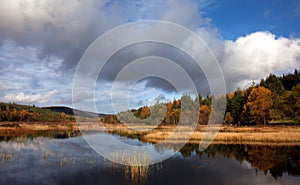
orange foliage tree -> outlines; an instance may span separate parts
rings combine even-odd
[[[151,111],[149,107],[143,107],[141,110],[140,114],[140,118],[142,119],[146,119],[147,118],[151,115]]]
[[[199,123],[202,124],[208,124],[209,119],[210,117],[211,109],[210,107],[206,105],[202,105],[201,107],[200,105],[199,114]]]
[[[252,88],[252,89],[248,97],[248,100],[244,107],[244,111],[249,111],[251,116],[252,122],[256,124],[265,124],[267,120],[268,122],[269,116],[269,111],[272,106],[272,94],[270,90],[264,87],[260,86]]]

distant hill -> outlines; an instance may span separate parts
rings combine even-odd
[[[52,111],[55,112],[62,113],[62,112],[69,115],[74,115],[73,109],[68,107],[62,106],[52,106],[50,107],[42,107],[43,109],[47,109]]]
[[[75,117],[70,114],[66,114],[64,115],[58,112],[51,111],[51,109],[42,108],[32,105],[24,105],[13,103],[8,103],[0,102],[0,120],[1,122],[6,121],[12,121],[33,122],[58,122],[75,121]]]
[[[43,109],[47,109],[52,111],[55,112],[60,113],[64,113],[69,115],[73,115],[75,114],[82,117],[90,118],[101,117],[106,116],[105,114],[101,114],[100,112],[100,114],[87,111],[77,110],[79,109],[73,109],[68,107],[62,106],[51,106],[49,107],[43,107]]]
[[[34,105],[25,105],[13,103],[10,103],[0,102],[0,122],[8,121],[12,121],[35,122],[56,122],[75,121],[75,119],[74,115],[79,116],[85,118],[92,118],[105,117],[108,115],[104,114],[100,114],[87,111],[84,111],[70,108],[70,107],[61,106],[39,107],[38,107]]]

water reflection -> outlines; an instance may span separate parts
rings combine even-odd
[[[187,144],[173,157],[161,163],[155,165],[138,167],[134,167],[116,164],[104,159],[92,150],[82,137],[75,137],[66,139],[32,138],[27,138],[21,137],[0,142],[0,184],[83,184],[87,185],[92,184],[201,184],[295,184],[300,181],[300,146],[280,146],[246,145],[212,145],[202,152],[198,151],[198,144]],[[165,148],[154,148],[157,150],[168,150],[174,153],[175,144],[165,145]],[[127,139],[126,142],[135,144],[140,141],[136,139]]]
[[[200,157],[204,154],[214,159],[218,154],[226,158],[231,158],[236,160],[241,163],[245,161],[249,162],[254,169],[262,171],[266,174],[269,173],[275,178],[282,177],[285,172],[289,175],[298,176],[300,175],[300,146],[273,146],[265,145],[229,144],[211,145],[203,152],[198,151],[198,145],[194,144],[187,144],[179,151],[183,157],[190,157],[194,153]]]
[[[23,138],[23,140],[32,139],[40,137],[46,138],[57,139],[66,139],[72,137],[76,137],[81,136],[81,135],[80,131],[76,130],[75,131],[71,131],[61,130],[63,131],[57,130],[47,130],[43,131],[23,130],[17,131],[19,130],[13,130],[11,131],[1,131],[0,134],[0,142],[3,141],[7,141],[14,140],[18,139]]]

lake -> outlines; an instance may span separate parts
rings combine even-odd
[[[104,159],[89,146],[84,139],[80,136],[68,138],[67,135],[61,134],[54,138],[36,137],[10,138],[0,138],[0,185],[7,185],[14,184],[23,185],[82,185],[136,184],[154,184],[158,185],[173,184],[185,184],[189,185],[210,184],[214,185],[231,184],[245,185],[256,184],[289,184],[294,185],[300,183],[300,146],[252,145],[233,144],[227,145],[212,145],[202,152],[198,151],[198,144],[186,144],[179,152],[175,153],[172,149],[172,144],[164,149],[174,153],[174,156],[160,163],[154,165],[141,167],[132,167],[123,165],[119,165]],[[149,143],[142,143],[136,139],[128,139],[123,137],[115,136],[124,142],[145,145],[152,145]]]

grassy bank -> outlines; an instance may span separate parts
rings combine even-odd
[[[41,131],[46,130],[72,130],[77,129],[76,124],[75,122],[0,122],[0,131],[7,130],[33,130]]]
[[[11,133],[30,133],[38,131],[53,131],[57,130],[62,131],[77,131],[81,130],[100,131],[105,131],[113,134],[117,134],[131,138],[137,138],[143,141],[157,143],[166,139],[172,143],[179,143],[188,140],[190,143],[209,142],[208,137],[203,137],[207,130],[215,132],[214,143],[218,144],[229,143],[248,143],[263,144],[267,143],[276,144],[293,144],[300,145],[300,126],[249,126],[245,127],[225,126],[218,127],[215,125],[208,126],[202,125],[198,125],[194,132],[189,127],[181,126],[160,126],[158,127],[146,125],[140,125],[104,124],[105,130],[99,128],[99,122],[84,122],[79,126],[74,122],[48,123],[42,122],[38,123],[22,122],[0,122],[0,134],[8,135]],[[175,129],[179,129],[181,131],[175,135],[171,135],[174,133]]]
[[[150,130],[149,126],[144,127],[140,126],[137,127],[132,125],[129,126],[130,128],[119,125],[114,128],[108,125],[108,127],[111,132],[126,136],[138,137],[140,139],[147,142],[157,143],[162,141],[168,138],[168,142],[173,142],[175,143],[184,141],[189,140],[190,143],[199,143],[202,139],[202,142],[209,142],[208,137],[203,138],[205,131],[214,131],[215,133],[214,144],[233,143],[248,143],[263,144],[267,143],[274,144],[293,144],[300,145],[300,127],[296,126],[258,126],[244,127],[222,126],[223,127],[211,126],[208,127],[204,126],[200,126],[196,129],[190,137],[189,133],[191,132],[188,127],[180,126],[180,133],[174,136],[171,136],[176,128],[175,126],[163,126]]]

